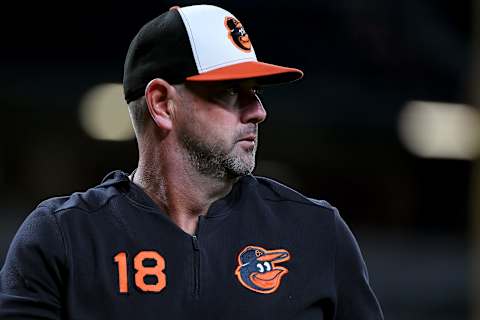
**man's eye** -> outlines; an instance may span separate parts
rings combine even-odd
[[[228,88],[227,87],[226,92],[229,96],[234,96],[238,94],[239,92],[240,91],[236,88]]]
[[[262,89],[256,88],[246,89],[242,89],[238,87],[229,87],[231,88],[227,88],[222,91],[221,96],[226,97],[224,98],[231,97],[237,97],[242,94],[255,95],[260,97],[262,95],[263,91]]]

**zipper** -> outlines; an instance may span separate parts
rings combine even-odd
[[[199,298],[200,294],[200,257],[199,244],[198,235],[200,227],[200,222],[201,216],[200,216],[197,223],[197,228],[196,233],[192,236],[193,254],[193,258],[194,284],[193,289],[194,289],[193,293],[195,298]]]
[[[199,248],[198,239],[196,235],[193,235],[192,238],[193,250],[194,264],[193,269],[194,267],[194,297],[198,298],[200,289],[199,286],[199,279],[200,273],[199,275],[200,263],[200,255]]]

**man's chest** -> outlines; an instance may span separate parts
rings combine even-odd
[[[146,215],[138,219],[125,221],[114,217],[100,218],[89,226],[77,227],[77,232],[69,242],[71,246],[71,264],[68,289],[68,313],[85,315],[91,318],[140,318],[176,317],[225,318],[245,318],[260,319],[273,317],[289,319],[308,310],[321,314],[328,306],[333,290],[333,248],[331,242],[311,242],[304,229],[298,231],[294,225],[280,229],[267,223],[242,219],[204,220],[200,222],[195,236],[189,235],[154,215]]]

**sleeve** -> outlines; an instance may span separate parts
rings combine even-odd
[[[337,301],[335,315],[335,319],[340,320],[384,320],[382,311],[377,299],[369,283],[368,271],[361,253],[360,249],[354,236],[335,208],[335,223],[336,241],[335,264],[335,281],[337,297]]]
[[[47,207],[37,207],[26,219],[18,230],[11,244],[3,267],[0,272],[0,319],[60,319],[61,301],[60,292],[65,279],[66,261],[65,246],[55,217]]]

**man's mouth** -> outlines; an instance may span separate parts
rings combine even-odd
[[[253,134],[245,136],[238,140],[239,141],[244,141],[255,142],[256,140],[256,135]]]

